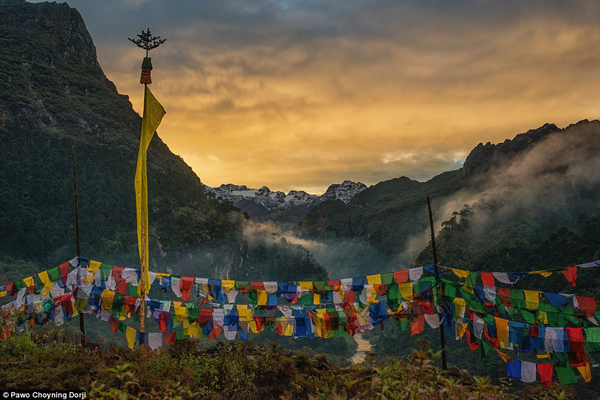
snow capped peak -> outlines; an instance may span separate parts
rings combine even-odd
[[[215,194],[216,197],[220,197],[230,201],[236,206],[244,211],[248,212],[257,205],[266,211],[295,208],[303,208],[307,212],[323,201],[340,199],[346,204],[358,193],[366,189],[368,187],[362,183],[346,180],[340,184],[334,184],[330,186],[324,194],[320,196],[312,195],[300,190],[293,190],[286,194],[281,191],[271,191],[267,186],[263,186],[259,189],[250,189],[245,185],[223,184],[217,188],[213,188],[206,186],[206,190]]]
[[[334,184],[330,185],[325,193],[321,197],[322,201],[328,200],[332,200],[341,199],[345,204],[349,203],[352,198],[357,194],[367,189],[366,185],[360,182],[354,182],[349,180],[345,180],[340,184]]]

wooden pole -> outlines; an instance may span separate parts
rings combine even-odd
[[[430,201],[429,196],[427,196],[427,204],[429,216],[431,234],[431,238],[433,254],[433,258],[436,277],[436,282],[438,298],[438,303],[442,298],[442,294],[440,280],[439,263],[438,265],[437,251],[435,241],[435,234],[432,213]],[[443,370],[448,370],[447,362],[446,345],[444,324],[440,324],[440,336],[442,356],[442,364]]]
[[[141,183],[141,219],[140,217],[141,225],[141,248],[140,252],[141,256],[140,258],[141,268],[140,291],[140,295],[141,301],[139,313],[140,321],[140,333],[145,333],[145,319],[146,303],[145,298],[146,296],[145,291],[147,282],[146,281],[146,268],[148,268],[148,260],[146,260],[146,234],[145,217],[147,201],[147,191],[145,175],[146,168],[144,166],[142,170]],[[145,107],[146,101],[147,84],[144,84],[144,98],[143,121],[146,119],[146,111]]]
[[[77,266],[80,267],[81,261],[80,236],[79,222],[78,201],[77,173],[76,149],[74,145],[72,148],[73,179],[74,189],[75,222],[76,232],[76,239],[77,261]],[[79,316],[79,320],[80,330],[82,334],[82,343],[86,342],[85,341],[85,335],[84,316],[80,309]]]

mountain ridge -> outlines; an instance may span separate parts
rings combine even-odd
[[[252,189],[244,185],[224,184],[216,188],[206,186],[206,190],[213,193],[218,198],[222,198],[231,202],[252,218],[260,221],[271,220],[278,221],[287,220],[287,222],[295,220],[299,222],[301,218],[313,208],[325,201],[334,201],[338,199],[347,204],[357,194],[367,189],[366,184],[345,180],[341,184],[331,184],[321,196],[313,195],[301,190],[292,190],[287,193],[280,191],[271,191],[267,186],[263,186],[259,189]]]
[[[359,239],[374,247],[377,251],[388,255],[390,266],[400,262],[411,263],[428,244],[428,219],[425,200],[428,195],[431,199],[436,226],[450,218],[452,212],[460,210],[464,202],[472,202],[484,196],[494,196],[503,191],[512,190],[513,183],[506,181],[493,185],[507,170],[516,181],[519,177],[519,168],[524,168],[537,159],[543,160],[543,155],[537,154],[535,160],[528,160],[532,150],[545,143],[552,142],[561,142],[566,149],[569,145],[569,138],[577,138],[579,131],[592,130],[588,140],[598,141],[596,132],[600,132],[600,121],[584,120],[561,129],[550,123],[517,135],[498,144],[480,144],[471,151],[463,168],[442,173],[425,182],[420,182],[403,177],[381,182],[359,193],[346,205],[339,204],[319,205],[310,211],[300,223],[298,230],[300,236],[306,239],[325,241],[338,241]],[[552,166],[544,164],[537,173],[552,172]],[[525,176],[532,180],[536,177],[531,173]],[[554,184],[549,180],[548,185]]]

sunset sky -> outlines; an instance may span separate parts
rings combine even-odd
[[[580,120],[600,118],[600,1],[504,0],[340,1],[151,0],[67,1],[80,11],[96,44],[100,65],[121,93],[129,95],[135,109],[141,113],[142,86],[138,83],[143,52],[127,40],[146,28],[169,41],[151,53],[154,67],[152,90],[168,112],[157,132],[175,154],[181,155],[207,185],[217,186],[223,183],[243,184],[256,188],[266,185],[273,190],[301,189],[320,195],[328,185],[348,179],[371,184],[403,175],[423,181],[441,172],[459,168],[471,149],[480,142],[499,142],[548,122],[562,127]]]

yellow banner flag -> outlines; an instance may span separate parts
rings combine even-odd
[[[126,331],[126,337],[129,348],[132,349],[134,348],[137,336],[137,331],[131,327],[127,326]]]
[[[147,172],[147,160],[146,162],[147,150],[154,135],[166,112],[162,106],[156,99],[151,92],[147,85],[145,86],[144,107],[140,144],[135,179],[136,207],[138,243],[141,265],[142,279],[144,283],[144,288],[146,295],[149,291],[149,285],[148,260],[149,256],[148,245],[149,244],[148,235],[149,230],[148,225]],[[142,288],[140,284],[138,291]]]

